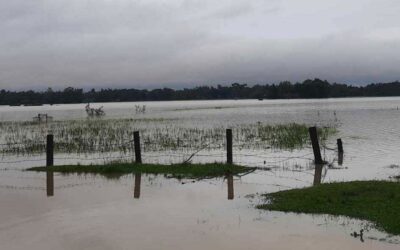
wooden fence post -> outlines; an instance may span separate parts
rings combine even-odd
[[[232,147],[232,129],[226,129],[226,138],[227,154],[227,164],[233,164]]]
[[[322,175],[322,171],[323,167],[321,164],[316,164],[315,167],[314,179],[313,184],[315,186],[321,184]]]
[[[140,142],[140,138],[139,131],[135,131],[134,134],[134,142],[135,158],[135,162],[138,163],[142,163],[141,152]]]
[[[343,154],[344,156],[343,144],[341,138],[337,139],[338,155],[338,164],[339,166],[343,165]]]
[[[323,164],[322,158],[319,145],[317,132],[317,128],[315,127],[310,127],[309,129],[309,133],[312,145],[314,155],[315,163],[316,164]]]
[[[52,134],[48,134],[47,136],[46,153],[46,167],[53,166],[54,162],[54,145],[53,136]]]
[[[341,166],[343,165],[343,157],[344,153],[340,153],[339,151],[338,156],[338,165]]]
[[[343,153],[344,151],[343,150],[343,146],[341,138],[337,139],[338,154],[339,153]]]

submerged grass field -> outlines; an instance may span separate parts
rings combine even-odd
[[[376,181],[355,181],[351,182],[324,184],[308,188],[283,191],[264,195],[267,203],[257,206],[261,209],[272,210],[287,212],[321,214],[342,215],[360,219],[368,220],[376,224],[377,228],[382,229],[389,233],[399,235],[400,233],[400,182]]]
[[[202,148],[206,150],[225,149],[225,126],[218,126],[210,127],[205,124],[197,126],[183,124],[176,120],[156,119],[90,119],[48,122],[48,124],[39,124],[35,122],[0,122],[0,154],[28,155],[45,152],[45,139],[48,132],[54,134],[55,148],[55,153],[68,153],[85,154],[109,152],[118,152],[125,154],[133,153],[133,131],[140,131],[142,148],[144,152],[173,150],[174,151],[190,151]],[[309,144],[308,125],[293,123],[272,125],[272,124],[259,123],[235,125],[231,126],[233,133],[233,141],[234,147],[249,149],[261,149],[272,148],[292,150],[301,148]],[[336,133],[335,127],[324,127],[319,129],[319,136],[322,143],[330,136]]]
[[[115,176],[133,173],[163,174],[169,177],[176,178],[183,178],[198,179],[222,177],[228,174],[236,175],[243,174],[253,171],[255,169],[236,165],[229,165],[220,163],[200,164],[175,164],[171,165],[149,164],[121,163],[109,163],[111,164],[99,165],[67,165],[47,167],[35,167],[27,169],[27,171],[47,171],[58,172],[66,174],[72,173],[83,174],[100,174],[106,176]]]

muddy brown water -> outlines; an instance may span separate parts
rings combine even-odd
[[[102,176],[90,175],[68,175],[22,171],[27,167],[44,164],[43,156],[30,157],[28,162],[20,162],[21,156],[3,156],[0,165],[0,249],[258,249],[399,249],[400,238],[374,229],[369,222],[326,215],[310,215],[262,211],[253,207],[260,202],[257,194],[313,185],[315,183],[348,180],[386,179],[399,173],[400,125],[400,98],[349,98],[351,99],[254,101],[154,102],[144,103],[147,111],[145,117],[173,117],[181,125],[211,126],[224,124],[260,122],[280,123],[289,122],[302,122],[312,125],[324,125],[339,120],[339,134],[329,141],[327,147],[335,147],[336,137],[342,137],[345,151],[342,165],[338,164],[336,152],[326,149],[322,155],[333,164],[318,170],[316,179],[315,170],[310,159],[311,148],[292,151],[273,150],[261,152],[243,151],[241,156],[234,154],[234,160],[250,166],[271,167],[269,171],[259,170],[247,175],[196,181],[171,179],[160,175],[125,175],[117,179],[108,179]],[[47,113],[59,119],[79,119],[85,116],[81,109],[85,105],[60,105],[37,107],[0,107],[0,120],[28,120],[36,112]],[[111,103],[101,104],[110,118],[131,117],[135,103]],[[224,152],[212,152],[213,156],[195,158],[194,161],[224,160]],[[182,160],[178,158],[147,157],[147,160],[167,163]],[[56,164],[67,162],[76,163],[75,159],[68,159],[68,155],[56,156]],[[364,228],[364,242],[349,235]]]

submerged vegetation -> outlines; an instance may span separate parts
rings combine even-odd
[[[97,117],[104,116],[105,114],[104,109],[103,111],[103,106],[102,106],[98,108],[91,108],[89,103],[85,106],[85,110],[88,116],[91,117]]]
[[[263,209],[290,212],[303,213],[324,214],[341,215],[355,218],[368,220],[375,223],[377,227],[393,234],[400,235],[400,183],[396,182],[378,181],[355,181],[351,182],[324,184],[308,188],[283,191],[264,195],[266,199],[267,204],[259,205],[258,208]]]
[[[140,131],[142,148],[143,152],[176,150],[187,151],[201,149],[208,150],[225,149],[225,127],[221,126],[201,128],[185,126],[170,120],[122,119],[86,119],[82,120],[56,121],[46,124],[40,124],[33,122],[0,122],[0,153],[6,154],[26,155],[45,152],[45,138],[47,133],[55,134],[55,153],[74,153],[81,154],[111,152],[119,152],[124,155],[133,151],[133,134],[135,130]],[[294,123],[273,125],[261,123],[236,125],[232,127],[234,147],[256,149],[272,148],[292,150],[302,148],[309,143],[308,126],[304,124],[298,124]],[[319,128],[320,141],[324,142],[328,137],[337,131],[334,127]]]
[[[66,174],[73,173],[82,174],[86,174],[90,173],[95,174],[100,174],[106,176],[111,176],[135,173],[162,174],[166,175],[167,177],[178,178],[202,179],[207,178],[222,177],[228,174],[235,175],[244,174],[255,170],[252,168],[235,165],[229,165],[220,163],[200,164],[175,164],[171,165],[149,164],[121,163],[109,163],[111,164],[99,165],[68,165],[45,167],[35,167],[27,169],[29,171],[47,171],[58,172]]]

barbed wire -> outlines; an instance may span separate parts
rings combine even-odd
[[[322,148],[327,150],[336,151],[338,150],[335,148],[331,148],[324,145],[322,145]]]
[[[25,142],[14,142],[0,143],[0,146],[5,146],[20,145],[26,145],[26,144],[31,142],[27,141]],[[46,143],[44,142],[40,143],[36,143],[35,141],[35,145],[46,145]]]
[[[120,159],[133,157],[136,155],[134,154],[127,154],[129,155],[115,156],[106,156],[90,158],[86,157],[54,157],[54,160],[80,160],[89,161],[94,160],[115,159]],[[174,153],[170,153],[168,154],[155,154],[157,155],[149,154],[142,154],[142,156],[147,157],[177,157],[184,157],[188,155],[189,153],[184,154],[184,153],[180,154]],[[46,158],[42,158],[40,159],[26,159],[22,160],[6,161],[0,161],[0,163],[6,164],[27,162],[44,161],[46,160]],[[204,154],[200,155],[196,155],[201,157],[218,156],[224,156],[221,154]]]
[[[44,161],[47,159],[45,158],[43,159],[26,159],[22,160],[10,161],[0,161],[1,164],[12,164],[16,163],[29,162],[33,162]]]
[[[266,156],[262,154],[248,154],[236,153],[234,157],[253,157],[261,159],[282,159],[277,161],[263,161],[264,163],[268,163],[272,164],[275,163],[279,163],[295,159],[312,160],[312,158],[305,158],[313,153],[310,153],[299,156],[284,157],[280,156]],[[90,157],[55,157],[54,160],[82,160],[87,161],[94,160],[117,159],[121,159],[125,158],[134,157],[136,154],[126,154],[128,155],[112,156]],[[173,152],[167,153],[162,154],[156,153],[151,154],[147,153],[142,154],[143,157],[155,158],[164,157],[185,157],[191,154],[190,152],[182,153]],[[45,161],[47,158],[41,158],[39,159],[29,159],[9,161],[0,161],[0,163],[6,164],[9,163],[14,163],[29,162]],[[195,157],[223,157],[226,155],[222,152],[220,153],[200,154],[196,154]]]
[[[69,159],[78,160],[99,160],[112,159],[116,159],[129,158],[135,156],[134,154],[129,154],[131,155],[115,156],[106,156],[93,158],[89,158],[85,157],[86,158],[78,157],[57,157],[53,159],[57,160],[71,160]]]
[[[164,142],[144,140],[142,144],[143,151],[142,156],[145,158],[160,158],[164,157],[175,158],[193,157],[224,157],[226,152],[212,152],[198,153],[194,150],[201,148],[202,151],[212,151],[225,150],[226,144],[222,143],[217,145],[204,144],[204,141],[200,140],[199,141],[187,139],[181,139],[179,138],[175,141],[179,144],[174,146],[171,152],[160,154],[154,149],[165,148]],[[79,154],[96,154],[118,152],[118,151],[124,155],[114,156],[86,157],[55,157],[54,160],[68,160],[89,161],[130,158],[135,156],[135,154],[125,154],[128,152],[134,152],[134,139],[125,139],[117,143],[93,144],[80,146],[75,144],[71,147],[65,142],[56,141],[54,145],[55,153]],[[239,150],[234,153],[234,158],[250,157],[260,159],[264,164],[277,164],[297,159],[304,160],[314,160],[309,157],[313,153],[308,153],[303,155],[291,156],[274,156],[272,152],[271,154],[246,152],[248,150]],[[16,155],[27,155],[31,157],[40,156],[45,152],[46,144],[40,144],[28,145],[27,147],[33,147],[42,152],[39,154],[33,154],[27,153],[26,144],[30,142],[10,142],[0,144],[0,146],[6,146],[11,147],[17,145],[23,145],[23,147],[16,147],[21,151],[17,151]],[[1,164],[8,164],[28,162],[46,161],[45,157],[38,159],[28,159],[8,161],[0,161]],[[233,145],[233,148],[251,147],[254,143],[241,143]],[[245,164],[261,164],[257,162],[249,162],[235,161],[236,163]],[[336,151],[334,148],[330,148],[325,145],[321,145],[323,149]],[[195,145],[178,145],[182,142],[195,143]],[[180,149],[189,149],[181,153]],[[220,143],[212,140],[210,143]],[[280,159],[272,161],[267,159]],[[153,149],[148,151],[145,149]],[[154,147],[150,146],[157,145]],[[309,147],[304,147],[308,149]]]
[[[40,187],[28,186],[22,187],[10,185],[0,185],[0,188],[3,189],[7,189],[24,190],[43,190],[43,191],[47,189],[44,187]]]

